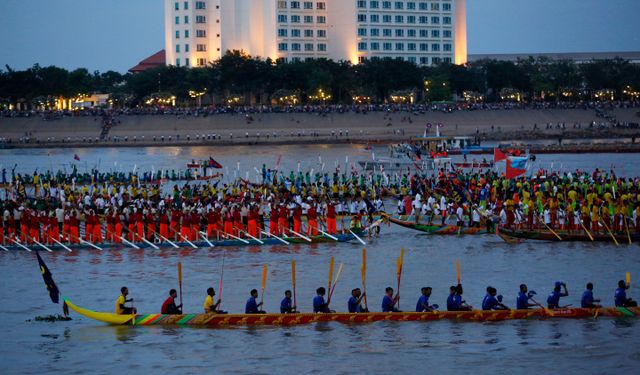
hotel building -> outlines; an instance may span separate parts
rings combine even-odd
[[[296,61],[318,58],[350,61],[355,64],[367,59],[386,58],[399,58],[421,65],[430,65],[445,62],[464,64],[467,58],[466,33],[466,0],[238,0],[165,0],[165,37],[166,63],[170,65],[197,67],[218,59],[228,50],[241,50],[251,55],[275,60]]]

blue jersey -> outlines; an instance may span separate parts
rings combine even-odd
[[[461,297],[457,295],[450,295],[447,299],[447,310],[450,311],[457,311],[460,309],[461,301]]]
[[[392,299],[387,295],[386,294],[383,298],[382,303],[382,312],[393,312],[397,310],[394,308],[394,304]]]
[[[358,313],[362,312],[362,309],[360,304],[356,298],[352,296],[348,301],[348,311],[351,313]]]
[[[256,300],[254,297],[250,297],[247,301],[245,308],[245,314],[253,314],[258,313],[258,308]]]
[[[615,306],[619,306],[620,307],[624,306],[625,303],[627,298],[626,297],[626,292],[624,288],[616,288],[614,298],[615,302]]]
[[[425,311],[425,306],[429,307],[429,296],[421,295],[418,301],[417,302],[416,308],[416,312],[421,312]]]
[[[589,290],[585,290],[582,296],[581,303],[581,307],[584,308],[588,308],[593,307],[594,303],[593,291]]]
[[[292,311],[292,302],[291,298],[287,297],[285,297],[281,302],[281,304],[280,309],[281,313],[287,313]]]
[[[313,310],[315,313],[322,312],[328,312],[328,308],[327,307],[323,296],[317,295],[313,300]]]
[[[499,303],[495,296],[488,294],[484,297],[482,304],[482,309],[485,310],[493,310],[498,304]]]
[[[529,308],[529,304],[528,302],[529,298],[527,294],[523,292],[519,292],[518,294],[517,301],[517,309],[527,309]]]
[[[564,297],[568,295],[569,294],[558,292],[552,291],[549,295],[547,299],[547,303],[550,309],[551,308],[557,308],[559,307],[559,303],[560,297]]]

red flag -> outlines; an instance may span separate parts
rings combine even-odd
[[[510,159],[507,159],[506,164],[506,177],[507,179],[511,179],[519,176],[525,173],[526,173],[526,169],[524,169],[512,168],[511,164],[512,164]]]
[[[74,154],[74,159],[78,161],[80,161],[80,157],[76,154]]]
[[[494,148],[494,163],[507,159],[507,158],[506,154],[501,151],[497,148]]]
[[[211,157],[210,156],[209,162],[209,166],[216,169],[220,169],[223,168],[221,164],[216,161]]]

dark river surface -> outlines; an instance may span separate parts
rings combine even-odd
[[[640,319],[605,318],[574,320],[553,319],[494,322],[382,322],[371,324],[320,323],[293,327],[238,327],[217,329],[149,327],[110,327],[72,313],[73,321],[49,323],[31,321],[37,316],[61,313],[61,307],[50,302],[32,252],[0,252],[0,316],[2,373],[31,374],[54,373],[186,374],[209,373],[260,374],[334,373],[339,374],[366,373],[542,373],[635,373],[640,363]],[[360,287],[361,244],[360,243],[197,249],[135,250],[131,249],[42,253],[63,295],[78,305],[97,311],[112,311],[121,286],[127,285],[140,313],[157,313],[170,288],[178,288],[176,264],[182,262],[185,312],[200,312],[209,285],[217,290],[223,253],[225,261],[222,309],[242,313],[250,288],[260,289],[262,264],[269,266],[264,310],[276,313],[284,290],[291,288],[290,261],[297,260],[297,301],[302,312],[311,310],[315,288],[326,285],[329,257],[345,265],[332,301],[332,308],[345,312],[351,288]],[[538,300],[544,300],[556,281],[565,281],[571,294],[561,302],[578,306],[586,282],[594,282],[595,295],[611,306],[617,281],[630,271],[632,276],[631,297],[640,298],[640,248],[636,245],[527,242],[511,246],[493,235],[457,237],[430,236],[402,228],[383,225],[381,236],[368,242],[367,286],[369,307],[378,312],[385,286],[395,287],[396,260],[402,247],[406,248],[401,295],[401,309],[412,311],[423,286],[433,286],[432,302],[444,307],[449,287],[456,282],[455,259],[460,259],[466,301],[479,308],[487,286],[495,286],[507,305],[514,306],[520,282],[538,292]],[[103,171],[112,168],[182,168],[186,160],[213,157],[233,172],[240,162],[240,176],[264,163],[273,166],[282,154],[281,169],[296,169],[299,160],[302,169],[320,169],[319,156],[330,171],[335,164],[370,158],[370,153],[357,146],[302,146],[139,149],[119,148],[68,150],[0,150],[0,163],[4,168],[18,164],[18,171],[25,173],[37,168],[70,168],[74,153],[80,154],[79,170],[100,164]],[[640,156],[633,154],[600,154],[596,155],[541,155],[533,168],[575,169],[614,168],[619,175],[640,176]]]

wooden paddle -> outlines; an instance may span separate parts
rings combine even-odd
[[[628,240],[628,244],[631,245],[632,243],[628,226],[627,222],[627,218],[626,215],[623,214],[624,224],[626,231]]]
[[[403,264],[404,252],[404,248],[401,248],[401,252],[399,257],[397,260],[397,290],[396,294],[398,297],[397,305],[399,310],[400,304],[399,305],[400,300],[399,294],[400,292],[401,278]]]
[[[591,241],[594,241],[594,239],[591,234],[582,221],[581,217],[579,220],[582,227],[587,234]]]
[[[334,257],[331,257],[330,260],[329,270],[328,283],[327,293],[329,293],[330,292],[332,283],[334,266]]]
[[[616,238],[613,234],[604,220],[599,221],[604,225],[607,231],[612,238],[617,247],[619,244]]]
[[[218,305],[218,311],[220,310],[222,297],[223,285],[224,265],[226,251],[223,251],[222,257],[221,268],[219,286],[219,292],[218,301],[221,301]]]
[[[630,272],[626,272],[626,282],[629,287],[630,287],[631,281],[631,279]]]
[[[297,306],[296,301],[296,265],[295,260],[292,259],[291,263],[292,273],[292,279],[293,299],[293,306],[295,307]]]
[[[362,253],[362,260],[361,271],[363,290],[363,295],[364,299],[365,307],[368,310],[367,298],[366,293],[366,248],[363,248]]]
[[[545,220],[540,220],[541,218],[541,216],[540,215],[536,213],[539,221],[548,229],[548,230],[558,238],[558,240],[562,241],[561,235],[560,237],[557,232],[556,232],[543,221]]]
[[[334,291],[342,271],[343,267],[343,263],[340,263],[337,273],[330,290],[327,301],[327,306],[328,306],[330,302]]]
[[[460,261],[458,258],[456,261],[457,280],[458,284],[462,283],[461,282],[461,274]]]
[[[264,299],[264,294],[266,285],[268,266],[267,268],[267,264],[264,264],[263,267],[262,274],[261,293],[261,310],[262,310]]]
[[[178,262],[178,279],[179,283],[180,299],[180,305],[182,305],[182,293],[183,295],[182,288],[182,266],[181,262]]]

